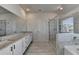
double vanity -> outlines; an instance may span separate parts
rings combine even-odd
[[[0,55],[20,55],[24,54],[24,53],[32,41],[32,33],[30,32],[26,33],[21,33],[10,35],[5,36],[1,37],[0,38]]]
[[[79,34],[71,33],[60,33],[62,34],[58,34],[57,37],[56,47],[57,51],[57,55],[79,55]],[[73,38],[76,37],[75,39]]]
[[[78,42],[68,41],[66,42],[62,42],[59,44],[58,51],[57,50],[58,54],[63,55],[76,55],[74,54],[79,55],[79,40]],[[78,53],[77,54],[77,52],[78,52]]]

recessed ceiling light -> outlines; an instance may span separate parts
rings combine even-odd
[[[26,11],[30,11],[29,7],[28,9],[27,7]]]

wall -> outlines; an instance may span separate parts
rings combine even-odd
[[[15,16],[16,20],[16,32],[23,32],[27,30],[27,20],[26,19],[22,19],[18,17]]]
[[[33,33],[33,39],[36,41],[48,41],[49,40],[49,36],[48,23],[49,19],[51,19],[55,16],[57,15],[54,13],[44,13],[38,12],[40,13],[30,13],[26,14],[27,16],[26,15],[27,21],[27,31],[32,31]]]

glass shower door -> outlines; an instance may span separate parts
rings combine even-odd
[[[48,25],[49,23],[49,39],[53,44],[53,45],[56,49],[56,40],[57,28],[57,20],[56,19],[52,19],[51,21],[50,19]]]

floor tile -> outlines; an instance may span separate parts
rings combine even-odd
[[[55,55],[55,49],[54,51],[53,46],[51,42],[46,42],[48,41],[43,42],[39,41],[36,41],[32,43],[30,47],[29,45],[29,49],[25,52],[25,55]]]

